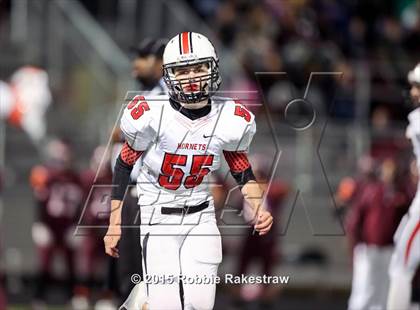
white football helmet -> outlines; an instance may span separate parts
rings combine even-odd
[[[415,68],[410,71],[409,70],[408,77],[408,82],[411,84],[420,84],[420,63],[418,63],[415,67]]]
[[[194,103],[206,100],[212,96],[218,89],[221,83],[218,65],[218,58],[214,47],[210,41],[204,35],[192,32],[183,32],[172,38],[168,43],[165,48],[163,56],[163,76],[167,86],[171,98],[176,101],[184,103]],[[177,68],[197,64],[206,64],[208,68],[208,73],[197,78],[191,79],[190,78],[180,79],[175,79],[174,69]],[[200,87],[197,91],[185,92],[182,86],[188,83],[199,83]]]
[[[411,100],[415,107],[419,107],[420,105],[420,63],[418,63],[408,74],[408,81],[411,85],[410,94]]]

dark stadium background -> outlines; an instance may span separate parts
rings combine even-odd
[[[214,43],[219,54],[224,91],[237,91],[244,97],[253,91],[259,105],[252,108],[256,112],[258,130],[250,152],[259,155],[259,161],[273,163],[279,158],[274,175],[290,187],[289,193],[278,214],[276,275],[290,275],[290,283],[275,288],[272,309],[345,309],[351,286],[351,257],[341,215],[333,198],[341,178],[356,175],[358,160],[368,153],[379,159],[391,156],[399,161],[408,161],[412,152],[404,136],[406,116],[409,111],[407,73],[420,59],[420,22],[419,3],[413,0],[386,1],[326,0],[191,0],[187,1],[175,0],[0,0],[0,80],[6,81],[17,68],[27,64],[40,66],[48,72],[53,101],[46,116],[47,132],[46,139],[64,137],[73,145],[76,168],[86,169],[95,146],[107,143],[127,91],[139,89],[130,74],[133,55],[129,48],[146,38],[170,38],[181,31],[192,31],[206,34]],[[8,309],[29,309],[37,270],[37,258],[31,235],[35,205],[29,182],[30,169],[43,161],[43,144],[32,142],[26,133],[2,120],[0,140],[0,217],[0,260],[2,285],[7,292]],[[238,302],[238,286],[220,285],[216,299],[216,309],[268,309],[268,305],[251,297],[261,288],[250,286],[242,294],[247,301]],[[285,118],[286,105],[294,99],[302,98],[308,86],[307,98],[316,112],[316,123],[304,130],[295,130]],[[219,273],[235,272],[238,264],[238,254],[244,231],[238,230],[235,236],[224,236],[225,254]],[[62,309],[68,302],[58,286],[48,292],[51,309]],[[296,123],[312,116],[303,105],[291,110]],[[65,266],[59,258],[54,264],[58,274],[65,278]],[[282,72],[286,74],[256,74],[256,72]],[[98,291],[103,280],[103,274],[98,276]],[[256,262],[251,269],[258,271]]]

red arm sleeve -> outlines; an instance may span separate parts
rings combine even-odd
[[[125,142],[120,153],[121,158],[123,162],[130,166],[133,166],[143,153],[145,151],[137,151],[130,147],[127,142]]]
[[[123,200],[127,187],[129,183],[130,175],[134,165],[138,158],[142,155],[143,151],[137,151],[133,149],[125,142],[119,156],[116,161],[112,182],[113,186],[111,196],[112,199],[117,200]]]
[[[238,184],[242,186],[246,184],[249,180],[256,180],[254,175],[250,164],[247,157],[247,154],[243,152],[227,151],[223,151],[226,160],[230,169],[232,175]]]
[[[240,172],[244,171],[250,167],[250,164],[247,157],[247,154],[243,152],[227,151],[223,151],[224,156],[228,164],[231,171],[234,172]]]

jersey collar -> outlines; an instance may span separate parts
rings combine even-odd
[[[171,107],[182,114],[186,117],[192,120],[195,120],[209,114],[211,110],[211,103],[210,98],[207,105],[201,108],[197,109],[189,109],[185,108],[178,102],[170,98],[169,100]]]

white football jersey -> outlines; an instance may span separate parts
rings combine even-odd
[[[406,135],[411,141],[413,146],[414,153],[416,157],[417,164],[419,175],[420,173],[420,108],[417,108],[408,115],[409,123],[407,128]],[[420,181],[418,184],[416,196],[413,201],[410,207],[409,214],[420,214]]]
[[[418,169],[419,167],[419,173],[420,171],[420,108],[417,108],[408,115],[409,123],[406,133],[407,137],[411,140],[413,147],[414,153],[416,157]]]
[[[217,170],[220,166],[224,150],[229,151],[248,151],[249,146],[256,131],[255,118],[253,114],[242,105],[230,98],[212,97],[210,113],[193,121],[172,107],[167,95],[146,98],[138,96],[128,104],[123,113],[121,120],[121,129],[125,136],[126,140],[134,150],[146,150],[141,157],[142,163],[137,182],[139,197],[139,203],[142,207],[146,205],[169,204],[174,207],[185,206],[193,206],[212,199],[210,192],[210,175],[212,171]]]

